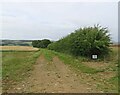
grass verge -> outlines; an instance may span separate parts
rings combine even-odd
[[[19,52],[16,51],[12,52],[2,52],[2,75],[3,87],[3,91],[9,89],[9,87],[17,82],[19,82],[23,80],[26,76],[29,76],[29,71],[33,69],[33,65],[38,57],[40,56],[40,51],[34,52]]]
[[[102,72],[102,70],[97,70],[93,68],[91,68],[81,63],[81,60],[70,55],[65,54],[56,52],[54,51],[49,50],[45,49],[41,49],[41,51],[44,55],[45,57],[48,61],[52,61],[52,60],[54,56],[58,56],[65,64],[69,64],[70,66],[76,68],[74,69],[79,70],[85,73],[90,73],[91,74],[99,72]]]

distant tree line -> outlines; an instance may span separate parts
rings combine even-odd
[[[0,42],[0,46],[31,46],[31,42],[33,41],[30,40],[1,40]]]
[[[32,41],[32,45],[33,47],[42,48],[47,48],[47,47],[51,42],[51,41],[47,39],[42,39],[44,40],[36,40]]]

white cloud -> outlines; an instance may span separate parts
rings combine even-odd
[[[49,38],[55,40],[57,40],[62,37],[66,35],[71,32],[80,27],[92,25],[99,23],[104,26],[108,26],[108,29],[109,27],[111,33],[114,40],[117,40],[118,31],[117,29],[118,25],[117,24],[118,18],[117,7],[117,3],[107,3],[103,2],[99,3],[96,2],[92,3],[87,2],[71,3],[63,3],[65,2],[57,3],[49,3],[31,2],[25,3],[23,2],[19,3],[11,2],[7,2],[2,4],[2,7],[0,15],[2,22],[2,28],[1,32],[3,32],[3,38],[16,39],[36,39]]]

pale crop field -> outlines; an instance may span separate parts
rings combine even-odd
[[[0,51],[38,51],[40,49],[36,48],[29,46],[0,46]]]

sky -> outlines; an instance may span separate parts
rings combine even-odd
[[[118,3],[116,2],[26,2],[20,1],[22,2],[18,2],[12,1],[14,2],[3,2],[1,3],[0,12],[0,24],[1,28],[0,31],[2,34],[1,38],[0,39],[4,39],[23,40],[29,40],[48,39],[56,41],[65,36],[73,32],[77,29],[82,27],[93,26],[96,24],[99,24],[104,27],[108,27],[109,32],[110,30],[111,38],[112,40],[117,42],[118,38]]]

